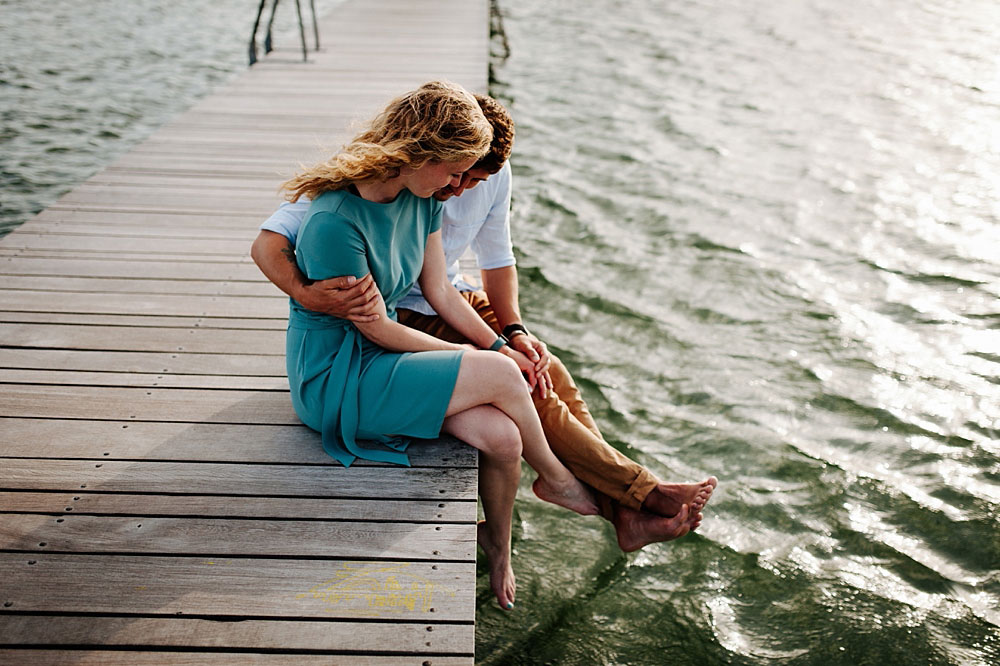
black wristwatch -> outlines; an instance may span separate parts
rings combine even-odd
[[[518,335],[522,334],[527,335],[529,332],[523,324],[519,323],[511,323],[502,329],[502,335],[509,340]]]

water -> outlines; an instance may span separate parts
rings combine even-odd
[[[536,2],[504,0],[511,57],[495,67],[495,92],[509,103],[517,120],[515,225],[526,319],[569,362],[609,439],[665,478],[692,480],[714,473],[722,481],[698,535],[628,556],[615,552],[610,528],[593,519],[576,519],[529,501],[519,502],[518,612],[504,616],[481,587],[477,657],[486,664],[946,664],[996,663],[1000,656],[1000,302],[1000,55],[1000,5],[979,0],[857,0]]]
[[[510,105],[518,125],[514,222],[526,319],[570,366],[610,441],[666,479],[696,480],[713,473],[722,480],[698,534],[626,556],[617,551],[610,526],[532,501],[525,474],[515,525],[518,604],[510,615],[499,611],[480,576],[476,657],[482,664],[985,664],[1000,661],[1000,225],[1000,7],[991,0],[721,0],[589,2],[501,0],[512,55],[494,63],[494,93]],[[119,2],[67,2],[0,2],[3,222],[17,224],[243,66],[251,16],[245,2]]]

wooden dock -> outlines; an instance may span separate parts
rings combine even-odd
[[[474,662],[477,458],[471,449],[451,440],[411,447],[412,469],[364,464],[345,470],[323,454],[317,434],[300,425],[290,405],[283,355],[288,300],[262,277],[247,254],[259,224],[278,204],[277,185],[300,164],[312,162],[339,146],[351,121],[371,116],[389,97],[432,78],[449,78],[480,92],[487,88],[488,0],[348,0],[320,22],[323,49],[304,63],[293,40],[196,105],[2,241],[0,250],[0,664],[431,664],[441,666]]]

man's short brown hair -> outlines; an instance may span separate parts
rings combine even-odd
[[[497,173],[503,166],[510,156],[515,133],[513,120],[508,112],[501,104],[491,97],[476,94],[475,97],[485,116],[493,128],[493,138],[488,151],[472,168],[482,169],[491,174]]]

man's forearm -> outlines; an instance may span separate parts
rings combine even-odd
[[[308,285],[306,278],[299,269],[295,260],[294,247],[282,234],[264,230],[259,233],[251,248],[251,256],[264,275],[281,290],[291,297],[296,299],[301,289]]]
[[[499,325],[501,329],[512,323],[521,323],[522,321],[519,309],[517,272],[514,265],[500,268],[481,271],[483,286]]]

